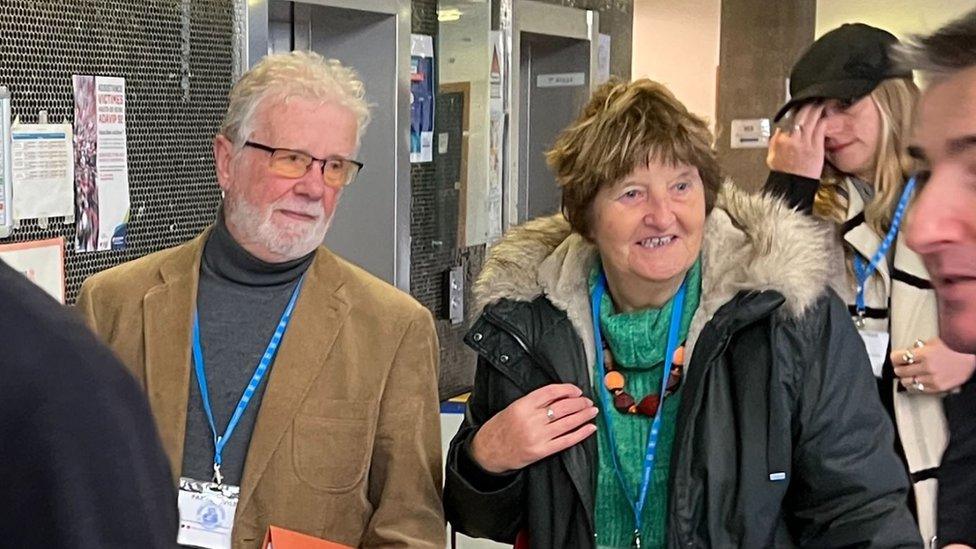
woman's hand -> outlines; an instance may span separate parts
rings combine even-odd
[[[813,179],[820,179],[825,161],[825,141],[826,119],[822,117],[824,104],[808,103],[800,108],[793,118],[793,128],[789,131],[783,131],[778,127],[770,140],[767,156],[767,164],[770,170],[797,175]]]
[[[959,353],[951,350],[938,338],[932,338],[921,346],[917,344],[913,348],[893,350],[890,356],[896,376],[900,378],[901,384],[912,391],[934,394],[954,390],[969,380],[976,368],[976,356]],[[919,387],[923,388],[920,392]]]
[[[573,446],[596,432],[596,426],[590,422],[597,414],[597,409],[591,400],[582,396],[582,391],[573,384],[551,384],[536,390],[517,400],[483,424],[475,435],[470,446],[471,457],[485,470],[496,474],[521,469],[537,461]]]

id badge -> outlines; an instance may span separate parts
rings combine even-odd
[[[888,350],[890,336],[887,332],[867,330],[858,330],[863,341],[870,359],[873,373],[878,378],[882,378],[882,370],[889,353]]]
[[[177,544],[208,549],[230,549],[233,524],[239,496],[239,486],[219,485],[213,482],[201,481],[181,477],[178,501],[180,523]]]

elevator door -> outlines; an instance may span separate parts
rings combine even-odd
[[[366,99],[371,108],[371,121],[362,137],[361,147],[357,157],[365,166],[354,183],[343,191],[332,225],[325,239],[325,244],[339,255],[382,279],[408,290],[409,240],[404,247],[402,240],[409,237],[409,206],[402,205],[409,195],[408,143],[399,137],[398,112],[398,81],[400,77],[397,14],[353,8],[327,5],[328,1],[300,2],[273,0],[269,4],[269,51],[310,50],[355,69],[366,86]]]
[[[552,146],[559,133],[577,117],[589,96],[590,76],[590,41],[534,33],[520,32],[520,63],[519,156],[519,191],[522,204],[519,210],[522,217],[521,221],[557,212],[560,207],[561,191],[546,163],[545,154]]]
[[[358,159],[366,164],[355,183],[344,191],[332,228],[326,238],[326,244],[336,252],[383,279],[393,284],[396,261],[396,183],[396,157],[398,144],[395,120],[396,106],[396,22],[394,16],[354,10],[310,5],[308,48],[328,58],[335,58],[356,69],[366,86],[367,100],[372,106],[372,119],[363,137]],[[296,45],[300,46],[299,34],[303,21],[296,17]]]

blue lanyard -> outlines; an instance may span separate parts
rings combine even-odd
[[[853,263],[857,285],[856,290],[856,310],[859,318],[863,318],[866,309],[865,300],[866,282],[876,270],[879,263],[884,260],[899,231],[902,219],[915,186],[917,180],[913,176],[905,186],[893,216],[891,225],[887,234],[869,263],[865,266],[864,259],[855,252]]]
[[[244,391],[231,418],[228,423],[222,436],[218,436],[210,400],[204,365],[204,361],[200,339],[199,318],[198,312],[194,310],[192,341],[195,370],[204,408],[214,438],[214,483],[223,484],[220,469],[222,462],[222,451],[230,438],[274,359],[289,322],[304,280],[304,273],[292,293],[290,300],[281,317],[274,333],[250,381]]]
[[[664,398],[673,362],[673,357],[678,345],[687,281],[683,281],[673,300],[660,392],[661,399],[654,417],[646,446],[640,490],[637,499],[631,497],[620,464],[617,452],[610,394],[603,381],[605,373],[602,338],[600,322],[600,309],[606,286],[605,274],[601,272],[591,296],[591,306],[596,355],[596,370],[601,402],[604,411],[602,415],[606,425],[612,463],[623,492],[634,513],[635,523],[634,541],[636,546],[640,547],[640,528],[642,515],[654,465],[664,406]]]

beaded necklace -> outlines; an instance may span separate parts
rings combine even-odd
[[[654,417],[662,399],[659,394],[649,394],[643,397],[639,402],[625,390],[626,379],[623,373],[617,369],[612,353],[605,337],[602,337],[603,356],[606,373],[604,377],[604,385],[613,397],[613,407],[623,414],[638,415]],[[684,360],[684,344],[682,343],[674,352],[672,366],[663,398],[666,398],[675,393],[680,387],[683,380]]]

